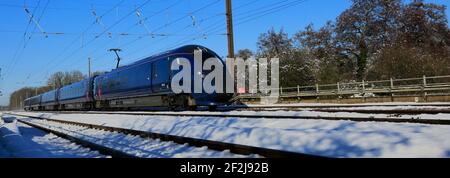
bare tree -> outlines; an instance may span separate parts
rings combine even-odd
[[[92,76],[96,76],[101,75],[107,72],[104,71],[96,71],[92,73]]]
[[[68,85],[82,80],[86,77],[79,71],[74,71],[70,72],[57,72],[51,75],[47,82],[47,85],[55,88],[59,88],[63,86]]]
[[[63,86],[64,80],[65,75],[64,72],[57,72],[53,74],[52,74],[47,81],[47,85],[50,86],[54,87],[55,88],[59,88]]]
[[[329,21],[326,25],[318,30],[314,30],[314,26],[311,24],[306,27],[305,30],[301,31],[294,35],[294,43],[298,51],[303,51],[303,58],[309,63],[311,71],[313,72],[317,83],[332,83],[348,79],[351,74],[352,68],[351,63],[340,58],[336,49],[336,39],[335,26],[333,22]]]
[[[240,49],[242,50],[238,50],[237,54],[234,55],[237,57],[239,57],[245,60],[255,55],[254,54],[250,49]]]
[[[356,67],[356,79],[360,80],[364,79],[368,62],[369,59],[373,59],[373,55],[390,40],[393,34],[394,33],[389,33],[395,31],[396,21],[401,5],[400,0],[352,0],[353,3],[351,7],[345,11],[337,18],[336,29],[337,36],[336,37],[336,46],[340,52],[345,58],[354,62]]]
[[[394,42],[386,46],[379,54],[379,56],[372,69],[371,68],[370,78],[387,78],[392,77],[396,78],[415,77],[425,75],[448,75],[450,68],[450,32],[448,25],[447,18],[445,14],[445,6],[424,3],[422,0],[415,0],[412,3],[405,5],[399,15],[398,28],[396,32],[396,38]]]
[[[293,40],[289,38],[288,34],[281,30],[277,33],[273,28],[266,33],[261,34],[258,41],[258,57],[273,58],[279,58],[280,62],[280,76],[281,86],[290,87],[290,86],[303,85],[311,83],[314,79],[308,63],[305,59],[303,51],[296,51],[293,45]]]

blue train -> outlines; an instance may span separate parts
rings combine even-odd
[[[178,71],[174,71],[170,70],[170,66],[173,60],[182,57],[188,59],[193,67],[194,55],[194,50],[201,50],[203,60],[213,57],[220,58],[216,53],[205,47],[197,45],[188,45],[182,47],[149,57],[131,64],[117,68],[107,73],[83,80],[40,95],[27,98],[24,102],[24,110],[113,110],[144,109],[165,108],[173,110],[179,109],[184,110],[191,110],[201,106],[206,106],[211,108],[228,103],[232,96],[228,94],[187,93],[175,94],[171,88],[171,79]],[[207,71],[203,71],[203,75],[207,75]],[[193,69],[191,74],[194,75]]]

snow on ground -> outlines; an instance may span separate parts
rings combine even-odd
[[[218,151],[208,150],[207,147],[195,147],[184,144],[184,145],[171,142],[161,141],[158,139],[149,139],[138,136],[126,135],[121,133],[104,131],[105,130],[88,129],[88,128],[52,122],[36,119],[26,119],[26,120],[35,124],[73,136],[77,138],[118,150],[128,153],[128,154],[146,158],[170,158],[174,157],[179,158],[194,158],[198,157],[209,158],[241,158],[244,156],[230,153],[229,151]]]
[[[224,114],[233,115],[239,115],[243,116],[248,115],[257,115],[262,117],[265,116],[269,117],[284,116],[292,116],[315,117],[320,117],[318,116],[327,117],[348,117],[350,118],[355,117],[372,118],[376,119],[377,118],[384,118],[407,119],[450,119],[450,114],[420,114],[410,115],[404,114],[400,115],[382,114],[371,114],[365,113],[347,112],[346,113],[344,109],[342,112],[323,112],[307,110],[293,111],[283,111],[277,110],[279,111],[232,111],[220,112],[198,111],[187,111],[177,112],[177,114],[188,114],[193,115],[197,114],[208,115],[220,115]],[[169,114],[173,114],[173,112],[150,112],[152,113]],[[127,112],[118,111],[115,113],[122,114],[120,113],[126,114]],[[135,113],[140,113],[144,114],[149,112],[132,112]],[[88,112],[86,113],[94,114],[99,112]]]
[[[3,147],[1,143],[0,145],[0,158],[10,157],[10,155],[8,151],[4,148]],[[0,120],[0,127],[3,127],[4,123],[5,124],[1,118]]]
[[[440,113],[442,114],[414,114],[410,115],[406,114],[397,115],[385,114],[376,114],[358,113],[354,112],[346,111],[347,108],[335,108],[338,109],[343,109],[342,112],[322,112],[306,110],[296,111],[240,111],[222,112],[216,114],[229,114],[252,115],[258,115],[265,116],[263,115],[274,116],[305,116],[316,117],[320,116],[329,117],[347,117],[352,118],[350,117],[379,118],[385,118],[408,119],[450,119],[450,114]],[[193,114],[198,113],[202,113],[202,112],[183,112],[181,113],[191,113]],[[204,113],[209,113],[207,112],[203,112]]]
[[[21,113],[29,115],[40,116],[48,118],[125,128],[204,139],[283,150],[332,157],[450,157],[450,126],[402,123],[337,121],[319,120],[265,119],[194,117],[150,116],[112,115],[102,114],[62,114],[40,113]],[[272,114],[283,114],[283,112],[269,112]],[[296,114],[305,114],[300,111]],[[319,113],[310,113],[317,116]]]
[[[10,156],[9,152],[0,145],[0,158],[5,158],[10,157]]]
[[[449,110],[450,108],[449,106],[410,106],[404,105],[406,106],[373,106],[355,107],[346,107],[342,108],[336,107],[324,108],[327,109],[331,109],[350,110],[438,110],[436,111],[443,110]],[[310,109],[315,109],[313,108],[307,108]]]
[[[106,157],[96,152],[75,144],[67,140],[31,127],[30,126],[15,122],[9,123],[5,123],[2,121],[0,128],[0,158],[16,157],[35,158],[79,158]]]

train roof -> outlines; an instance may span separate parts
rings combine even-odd
[[[52,90],[51,90],[41,94],[41,95],[45,95],[54,93],[58,90],[56,89]]]
[[[29,100],[40,97],[42,94],[38,94],[40,95],[33,96],[25,99],[26,100],[24,101]]]
[[[165,56],[169,54],[178,53],[193,53],[195,49],[200,49],[209,53],[216,57],[220,58],[215,52],[206,47],[199,45],[186,45],[175,49],[156,54],[127,65],[119,67],[118,69],[113,69],[111,72],[132,66],[147,62],[151,60],[157,59]],[[75,85],[85,81],[93,79],[95,76],[90,78],[81,80],[81,81],[66,85],[54,90],[49,91],[42,94],[30,97],[25,99],[25,100],[29,100],[47,94],[51,92],[55,92],[55,91],[60,89],[64,89],[73,85]],[[104,75],[110,73],[108,72],[99,76]]]
[[[76,82],[60,87],[59,90],[62,90],[60,89],[64,90],[71,87],[78,85],[84,85],[85,82],[88,81],[92,80],[92,76],[91,78],[86,78],[81,80],[77,82]]]
[[[130,64],[122,66],[116,69],[113,69],[111,72],[132,66],[133,66],[148,62],[149,60],[153,60],[166,56],[170,54],[179,53],[194,53],[194,50],[199,49],[200,49],[203,51],[205,51],[219,58],[219,56],[213,51],[206,47],[199,45],[186,45],[172,50],[170,50],[147,57]]]

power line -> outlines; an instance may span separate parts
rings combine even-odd
[[[178,0],[178,1],[163,9],[159,11],[158,12],[158,13],[162,13],[178,4],[183,0]],[[97,48],[91,52],[87,54],[89,55],[87,56],[92,56],[92,52],[93,53],[100,51],[99,49],[103,48],[103,46],[102,46],[98,48]],[[139,22],[130,27],[127,31],[136,26],[139,25]],[[133,12],[130,13],[133,13],[140,9],[142,7],[136,7]],[[147,34],[146,34],[139,36],[138,39],[149,35]],[[144,19],[148,19],[158,14],[153,14],[152,16],[144,18]],[[170,35],[162,34],[159,36],[168,36]],[[74,61],[75,62],[71,64],[73,65],[75,64],[79,61]],[[109,44],[111,43],[106,43]],[[103,55],[104,56],[107,54]]]
[[[242,18],[237,18],[235,26],[240,25],[252,20],[257,19],[266,15],[277,12],[283,9],[293,6],[297,3],[307,1],[305,0],[302,1],[300,0],[290,2],[281,4],[278,1],[277,5],[271,4],[267,6],[263,6],[266,8],[258,8],[258,12],[251,12],[245,11],[245,13],[239,13],[240,17],[242,16]],[[211,28],[208,28],[201,30],[201,34],[197,33],[193,34],[179,35],[178,36],[182,36],[186,37],[184,41],[178,40],[176,45],[182,44],[189,41],[202,38],[205,34],[210,35],[224,35],[222,34],[216,34],[214,33],[219,32],[223,29],[221,27],[226,28],[219,22],[219,23],[209,26]],[[135,41],[142,39],[147,36],[149,36],[147,32],[146,34],[141,34],[137,39],[130,43],[121,46],[121,47],[129,45]],[[173,21],[166,24],[173,24],[178,22],[187,17],[189,17],[188,15],[184,16]],[[165,35],[161,34],[161,37],[165,37],[156,42],[159,42],[171,36],[176,36],[178,35]],[[245,6],[248,6],[258,1],[257,0],[246,3]],[[156,30],[161,30],[163,26],[156,28]],[[216,14],[215,18],[224,14]],[[192,27],[192,25],[188,25],[187,27]],[[65,57],[63,61],[68,60]],[[135,27],[137,23],[131,27]],[[99,51],[98,49],[93,52]],[[130,13],[136,13],[134,11]],[[100,33],[104,35],[104,32]],[[118,38],[114,38],[115,41]],[[287,2],[286,0],[282,2]],[[74,62],[79,62],[78,60]],[[62,62],[58,64],[62,64]],[[154,44],[156,43],[151,43]],[[95,58],[98,59],[100,58]],[[56,67],[59,65],[55,66]]]
[[[152,31],[154,32],[158,30],[160,30],[169,26],[170,25],[174,24],[184,19],[185,18],[190,17],[190,15],[197,13],[202,10],[207,8],[213,5],[218,3],[221,0],[217,0],[200,8],[193,11],[189,14],[176,19],[176,20],[170,22],[164,25],[162,25],[154,30]],[[130,45],[144,38],[141,36],[136,39],[125,44],[119,47],[124,48],[122,47]],[[181,29],[177,32],[174,33],[177,33],[183,31],[189,27],[192,27],[189,25]],[[168,38],[168,36],[165,36],[167,37],[161,39],[153,44],[154,44]],[[213,16],[215,17],[219,16],[217,14]],[[141,49],[135,51],[139,51],[143,49],[142,47]],[[186,35],[189,36],[194,36],[192,35]]]
[[[166,11],[171,8],[172,8],[181,2],[183,0],[179,0],[175,2],[176,3],[171,4],[163,9],[157,12],[159,13],[155,14],[154,14],[148,17],[142,18],[145,20],[146,20]],[[92,51],[93,52],[88,53],[89,56],[93,55],[96,52],[100,51],[100,49],[106,47],[104,46],[105,45],[101,46]],[[130,27],[125,31],[129,31],[133,28],[139,25],[139,23],[135,23],[133,26]],[[136,39],[139,39],[144,37],[147,35],[141,35]],[[118,39],[119,38],[115,38],[115,39],[112,40],[114,41]],[[109,43],[108,43],[106,44],[111,44]]]
[[[86,46],[90,44],[97,39],[98,39],[99,36],[101,36],[118,24],[121,22],[136,11],[137,9],[141,8],[147,4],[151,0],[148,0],[142,4],[126,15],[121,18],[121,19],[117,21],[112,25],[111,25],[103,31],[100,34],[100,35],[93,39],[89,41],[86,45]],[[80,47],[74,51],[67,57],[62,60],[65,61],[71,57],[79,51],[82,47]],[[60,66],[59,65],[63,63],[63,62],[59,63],[53,68]]]
[[[282,2],[288,2],[288,3],[280,5],[280,2],[270,4],[263,7],[257,8],[258,12],[254,13],[248,11],[238,14],[242,16],[242,15],[251,14],[249,15],[248,15],[243,18],[236,20],[239,22],[234,26],[237,26],[243,23],[242,20],[250,21],[261,17],[278,11],[300,2],[307,1],[305,0],[301,1],[301,0],[289,2],[286,0]],[[186,42],[204,37],[204,34],[196,36],[193,34],[191,35],[187,35],[186,38],[189,37],[193,37],[186,40],[179,42],[175,45],[170,46],[169,48],[173,48],[175,46],[186,43]],[[214,26],[214,25],[210,26],[209,31],[216,30],[208,34],[212,34],[222,30],[223,29],[217,29],[223,26],[219,22],[218,26]],[[252,1],[250,2],[234,9],[238,9],[242,7],[247,6],[257,1]],[[130,44],[138,40],[142,39],[143,38],[138,38],[130,43]],[[160,40],[161,41],[165,39],[167,39],[167,37]],[[139,59],[144,57],[146,56],[144,56],[139,58]],[[145,49],[143,48],[138,51]],[[131,53],[138,52],[136,51],[135,51]],[[248,19],[248,18],[252,18],[253,19]],[[162,49],[166,49],[168,48],[164,48]],[[160,51],[162,50],[158,50],[156,51]]]
[[[265,10],[256,14],[244,17],[245,18],[240,19],[240,23],[239,21],[236,25],[238,25],[254,20],[270,14],[281,11],[282,10],[288,8],[293,7],[296,5],[302,4],[303,3],[309,0],[297,0],[286,4],[274,7],[267,10]]]
[[[220,20],[215,23],[214,23],[207,28],[202,30],[202,34],[199,36],[194,35],[196,34],[189,35],[185,38],[189,37],[193,37],[186,40],[181,42],[181,45],[182,44],[188,41],[190,41],[194,39],[203,38],[207,37],[209,35],[209,37],[212,33],[206,35],[205,31],[216,29],[219,27],[223,26],[223,20]],[[237,7],[232,10],[235,10],[240,9],[243,7],[245,7],[254,3],[258,1],[256,0],[252,1],[251,1],[243,5]],[[206,17],[205,21],[210,19],[212,17],[216,17],[219,15],[224,15],[224,13],[221,13],[207,18]],[[132,54],[138,51],[140,51],[146,48],[145,45],[144,47],[139,49],[132,52],[130,53]],[[164,40],[168,38],[167,37],[162,39],[152,44],[155,44]],[[147,55],[146,55],[136,59],[134,60],[138,60],[144,57],[149,56]],[[189,25],[182,29],[181,30],[181,31],[185,30]],[[226,35],[224,34],[213,34],[216,35]],[[134,42],[141,39],[136,39]],[[160,51],[162,50],[158,50],[156,51]],[[176,43],[179,44],[180,44],[180,43]]]
[[[221,0],[218,0],[211,3],[197,9],[191,12],[186,15],[176,19],[172,21],[158,27],[153,30],[150,31],[155,32],[162,29],[174,24],[184,19],[185,18],[189,17],[189,15],[197,13],[200,11],[205,9],[219,2]],[[118,47],[122,48],[125,46],[131,45],[132,44],[142,39],[148,35],[142,35],[144,36],[140,36],[134,40],[131,41]],[[166,38],[171,35],[165,35],[165,38],[163,38],[160,40],[166,39]],[[95,52],[96,51],[101,51],[97,49],[93,51]],[[105,53],[103,56],[99,57],[100,58],[106,55]],[[159,12],[163,12],[165,10],[163,10]],[[187,28],[185,28],[181,30],[179,30],[181,31],[185,29]],[[186,36],[190,36],[188,35],[183,35]],[[164,9],[167,10],[168,8]],[[180,31],[175,32],[177,33]]]
[[[20,47],[24,44],[25,44],[26,36],[28,32],[28,30],[30,26],[32,21],[30,20],[29,20],[22,37],[22,39],[17,47],[16,51],[15,52],[11,61],[7,67],[6,70],[5,76],[8,76],[10,69],[15,63],[17,56],[19,53],[19,51],[23,51],[24,49]],[[39,0],[37,6],[38,8],[39,6],[41,1]],[[34,8],[33,14],[35,13],[37,8],[35,10]],[[25,3],[23,7],[25,8],[25,4],[26,5]]]
[[[297,1],[292,1],[285,4],[283,4],[276,6],[272,6],[275,4],[271,4],[264,7],[271,7],[273,8],[266,9],[257,13],[251,13],[251,15],[246,16],[242,18],[235,20],[239,23],[237,23],[233,26],[238,26],[245,23],[262,17],[282,10],[288,8],[293,7],[296,5],[306,2],[308,0],[295,0]],[[161,48],[158,52],[173,48],[186,43],[187,42],[201,38],[202,37],[198,36],[196,37],[187,39],[165,48]],[[227,27],[222,27],[221,29],[215,28],[208,29],[211,30],[216,29],[218,29],[211,32],[212,33],[216,33],[225,29]],[[241,15],[242,15],[246,13],[241,13]],[[220,27],[222,26],[218,26],[216,27]]]
[[[77,37],[65,47],[63,49],[60,53],[49,61],[45,66],[47,66],[47,67],[54,62],[61,56],[69,49],[79,40],[82,39],[83,35],[83,33],[85,33],[91,29],[95,24],[95,21],[94,21]],[[103,17],[111,12],[118,6],[124,2],[126,0],[121,0],[121,1],[111,8],[102,14],[100,17]],[[39,75],[35,75],[36,77],[43,73],[39,73]],[[47,70],[43,70],[41,71],[45,71]],[[26,80],[28,80],[27,78]]]
[[[4,7],[17,8],[23,8],[23,5],[11,4],[6,4],[2,3],[1,5],[0,3],[0,7]],[[48,9],[55,10],[80,10],[77,8],[73,8],[57,7],[48,7]],[[28,6],[28,8],[32,9],[36,9],[39,7],[37,6]]]
[[[40,28],[41,30],[41,33],[43,33],[43,35],[47,35],[47,33],[41,29],[41,28],[39,24],[47,8],[50,1],[51,0],[47,0],[47,2],[42,11],[40,16],[38,17],[37,21],[35,21],[35,25],[33,30],[30,34],[30,35],[26,40],[22,50],[19,55],[14,62],[14,63],[11,69],[9,69],[13,71],[15,67],[19,62],[22,58],[24,52],[30,41],[32,37],[35,32],[36,28]],[[34,14],[29,18],[32,18],[31,20],[35,20],[33,19]]]
[[[198,39],[203,38],[208,35],[204,33],[202,35],[196,36],[192,38],[186,39],[186,37],[184,41],[182,41],[175,44],[177,45],[173,45],[167,48],[162,48],[159,50],[156,51],[161,51],[175,47],[181,44],[183,44],[189,41]],[[217,21],[220,23],[214,23],[214,24],[209,26],[209,28],[205,29],[205,31],[209,31],[217,29],[224,26],[221,22],[223,21]],[[259,0],[254,0],[239,6],[235,8],[233,8],[233,11],[235,11],[247,6],[253,4]],[[275,2],[277,3],[270,4],[266,6],[263,7],[263,8],[272,7],[277,4],[281,3],[279,2]],[[252,11],[243,11],[245,12],[238,14],[240,15],[244,15],[247,13],[248,13]],[[218,34],[221,35],[227,35],[225,34]],[[286,2],[288,0],[286,0],[282,2]],[[141,58],[145,57],[144,55],[143,57],[139,57]],[[261,9],[262,8],[257,8],[257,9]],[[214,33],[210,33],[210,34],[214,34],[215,32]],[[192,36],[194,36],[193,34]]]
[[[141,8],[146,5],[146,4],[150,2],[150,0],[147,0],[138,7],[129,13],[124,16],[120,19],[105,29],[95,38],[92,39],[85,44],[85,46],[87,46],[94,42],[97,39],[108,31],[110,30],[125,19],[129,16],[133,14],[137,8]],[[64,57],[62,61],[65,61],[68,59],[69,59],[75,54],[79,52],[83,47],[80,47],[78,48],[67,56],[65,59]],[[63,63],[64,62],[60,62],[55,66],[53,68],[57,67]]]

